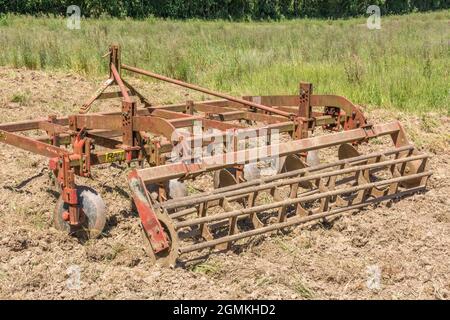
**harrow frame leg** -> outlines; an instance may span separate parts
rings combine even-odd
[[[82,214],[79,206],[77,192],[77,187],[75,181],[75,175],[73,169],[70,168],[70,161],[68,156],[64,156],[62,160],[62,174],[63,178],[62,187],[62,194],[61,194],[63,201],[69,205],[69,209],[68,212],[64,212],[63,219],[69,222],[71,226],[77,226],[81,224]]]
[[[156,254],[165,250],[169,249],[170,245],[167,236],[164,232],[164,230],[152,205],[144,184],[134,169],[130,174],[128,178],[130,188],[134,202],[141,220],[142,226],[149,239],[153,252]]]

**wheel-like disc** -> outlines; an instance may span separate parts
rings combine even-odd
[[[236,170],[233,168],[228,168],[226,169],[218,170],[214,172],[214,187],[215,189],[237,184],[236,177],[235,179],[235,174]]]
[[[338,158],[341,160],[347,159],[360,156],[360,154],[355,147],[350,144],[345,143],[340,146],[338,152]]]
[[[153,250],[149,237],[149,236],[141,224],[141,233],[143,238],[144,244],[144,249],[149,256],[152,263],[155,263],[161,266],[171,267],[175,267],[177,259],[179,255],[178,251],[179,245],[176,231],[173,227],[170,217],[166,213],[162,214],[158,214],[158,219],[162,227],[167,238],[168,238],[169,246],[166,250],[156,253]]]
[[[284,160],[284,163],[282,163],[280,173],[290,172],[293,171],[306,168],[308,166],[299,156],[295,154],[291,154],[291,155],[286,156]],[[311,189],[313,188],[312,183],[308,181],[300,182],[300,186],[305,189]]]
[[[82,222],[80,226],[76,227],[70,226],[69,222],[64,220],[63,215],[69,208],[68,204],[65,204],[61,196],[56,205],[53,217],[53,224],[56,229],[75,235],[81,238],[97,238],[102,232],[106,222],[106,207],[101,197],[92,189],[84,186],[77,187],[77,194],[81,210],[82,210]]]
[[[425,168],[421,168],[422,164],[422,160],[417,160],[415,161],[411,161],[407,162],[404,171],[403,175],[406,176],[415,174],[421,172],[425,170]],[[417,178],[409,180],[408,180],[401,182],[401,185],[407,188],[411,188],[420,186],[422,178]],[[402,170],[402,165],[398,164],[397,167],[399,171]],[[417,151],[414,150],[413,155],[418,155]],[[404,157],[406,154],[404,155],[400,155],[400,158]]]
[[[319,150],[312,150],[307,153],[306,162],[309,166],[316,166],[320,165],[320,163]]]
[[[164,187],[166,196],[170,199],[178,199],[184,197],[188,195],[186,183],[177,179],[173,179],[164,183]],[[146,186],[146,187],[149,194],[153,201],[158,201],[159,195],[160,186],[157,184],[150,184]]]

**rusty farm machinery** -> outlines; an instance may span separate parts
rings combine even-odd
[[[300,83],[299,95],[281,96],[250,96],[239,98],[122,64],[119,46],[113,45],[109,51],[110,77],[80,109],[79,113],[61,118],[53,116],[39,120],[0,124],[0,142],[20,148],[49,158],[49,166],[60,194],[53,216],[53,223],[56,228],[78,236],[94,238],[101,235],[106,219],[105,204],[93,189],[76,184],[75,176],[90,177],[94,166],[107,163],[127,163],[129,167],[128,184],[141,225],[146,250],[154,262],[173,267],[182,255],[191,256],[196,252],[228,249],[239,240],[295,226],[310,224],[391,199],[423,190],[431,173],[427,167],[427,157],[408,142],[403,127],[398,121],[382,124],[370,124],[359,107],[342,96],[313,94],[311,83]],[[179,104],[155,105],[123,78],[124,71],[157,79],[200,92],[221,99],[195,102],[190,100]],[[89,112],[95,100],[121,98],[121,109],[116,112],[100,113]],[[186,184],[204,176],[210,177],[211,187],[189,193]],[[382,151],[372,151],[368,147],[373,140],[390,142],[392,146]],[[34,137],[20,133],[39,130],[42,134]]]

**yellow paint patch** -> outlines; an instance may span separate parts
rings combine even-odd
[[[105,158],[106,162],[110,163],[118,161],[124,161],[125,159],[125,151],[119,150],[121,151],[116,151],[110,152],[105,154]]]

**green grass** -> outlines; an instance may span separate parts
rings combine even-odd
[[[314,292],[303,283],[301,281],[297,281],[294,286],[294,290],[297,294],[306,299],[310,299],[314,298]]]
[[[29,99],[29,92],[15,92],[11,99],[11,102],[17,103],[21,105],[25,104]]]
[[[221,272],[221,265],[216,262],[206,262],[193,266],[193,268],[191,270],[196,273],[199,273],[207,275],[213,275]]]
[[[315,83],[315,92],[345,95],[358,104],[387,107],[416,112],[443,111],[450,115],[449,96],[449,50],[450,32],[448,26],[450,10],[431,13],[382,17],[382,30],[367,30],[364,18],[332,21],[322,20],[299,20],[276,22],[239,23],[220,21],[169,21],[150,19],[141,21],[108,19],[82,21],[81,30],[67,30],[65,18],[39,18],[24,16],[3,16],[0,20],[0,64],[33,69],[55,69],[70,70],[89,76],[98,76],[106,73],[106,60],[101,58],[110,43],[116,42],[122,44],[124,62],[177,78],[235,94],[296,94],[300,80]]]

